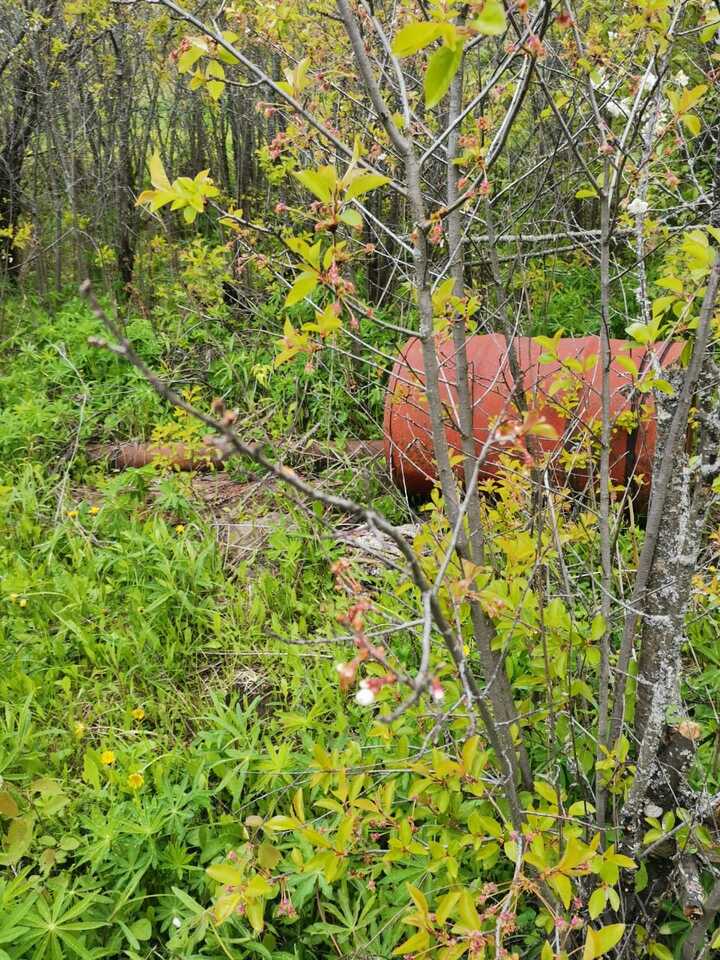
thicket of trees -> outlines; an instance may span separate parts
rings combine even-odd
[[[720,8],[714,3],[664,0],[606,5],[490,0],[468,3],[204,3],[25,0],[4,5],[0,38],[0,259],[5,287],[49,293],[80,282],[109,339],[95,341],[136,366],[163,398],[201,419],[224,452],[242,455],[320,507],[361,520],[393,542],[391,584],[365,584],[345,559],[334,566],[351,653],[339,659],[339,683],[391,728],[406,725],[423,741],[401,765],[410,779],[353,774],[354,761],[329,756],[284,810],[250,825],[249,844],[209,872],[219,886],[211,918],[264,932],[268,905],[280,897],[279,915],[296,915],[291,892],[318,874],[318,900],[353,877],[356,897],[370,899],[381,880],[408,884],[413,934],[392,948],[401,956],[488,957],[709,956],[720,899],[717,811],[720,801],[706,728],[711,687],[697,684],[686,624],[717,604],[718,441],[717,295],[720,278]],[[264,383],[298,362],[319,378],[333,355],[342,366],[345,393],[361,405],[408,336],[420,338],[422,365],[415,407],[432,446],[436,484],[415,542],[363,500],[338,496],[286,467],[281,443],[272,451],[235,427],[234,390],[206,413],[145,364],[123,325],[135,311],[154,317],[163,284],[179,272],[188,292],[186,323],[221,322],[276,345],[274,361],[255,371]],[[488,332],[503,335],[509,403],[482,439],[473,430],[479,395],[467,339]],[[632,464],[616,479],[617,436],[631,438],[658,423],[651,485]],[[531,390],[518,337],[536,335],[552,377]],[[581,361],[560,353],[561,327],[598,337],[596,353]],[[625,371],[621,410],[611,380],[612,361]],[[680,362],[661,369],[667,341],[681,344]],[[319,905],[315,933],[333,940],[333,928]],[[616,336],[647,352],[639,362],[612,342]],[[418,387],[411,376],[395,387],[397,404]],[[404,599],[386,618],[383,590]],[[526,910],[533,914],[533,937],[518,934]],[[490,452],[502,463],[488,481]],[[95,297],[116,297],[117,313]]]

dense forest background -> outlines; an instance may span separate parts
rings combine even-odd
[[[284,2],[231,0],[0,0],[0,960],[195,958],[541,958],[709,958],[720,946],[720,520],[717,291],[720,278],[720,6],[706,0],[641,0],[625,3]],[[399,409],[411,420],[409,441],[387,433]],[[498,388],[504,403],[483,420],[485,398]],[[494,385],[478,387],[493,343]],[[412,342],[413,362],[390,376]]]

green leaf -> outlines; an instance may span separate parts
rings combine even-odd
[[[368,173],[362,173],[354,178],[348,187],[345,193],[345,199],[350,200],[360,196],[389,182],[389,178],[379,174],[367,172]]]
[[[6,853],[0,858],[0,862],[8,866],[13,866],[25,855],[31,844],[34,827],[34,820],[30,817],[20,817],[11,821],[5,840]]]
[[[269,831],[286,830],[292,830],[297,829],[300,825],[296,819],[291,817],[281,815],[277,815],[264,824],[264,829]]]
[[[177,63],[179,73],[187,73],[195,64],[207,51],[200,46],[193,44],[180,56]]]
[[[672,276],[665,276],[656,281],[659,286],[671,290],[676,293],[681,294],[683,293],[683,282],[678,277]]]
[[[444,46],[434,52],[429,61],[424,80],[424,86],[426,106],[428,110],[438,104],[447,91],[460,65],[463,52],[461,45],[454,50]]]
[[[159,153],[155,152],[152,156],[149,162],[149,167],[151,182],[156,189],[163,190],[171,190],[171,185],[166,173]]]
[[[605,887],[598,887],[592,894],[588,903],[588,910],[591,919],[595,920],[602,912],[605,907],[606,899]]]
[[[208,84],[207,86],[208,92],[214,100],[219,100],[225,90],[225,71],[222,64],[215,60],[211,60],[207,67]]]
[[[659,333],[659,325],[657,320],[648,324],[644,324],[640,322],[635,322],[629,325],[627,329],[627,333],[632,339],[641,344],[646,345],[656,340]]]
[[[152,926],[150,921],[143,917],[132,924],[129,929],[138,941],[142,941],[149,940],[152,934]]]
[[[625,928],[625,924],[620,923],[605,926],[596,931],[589,927],[587,933],[583,954],[583,960],[593,960],[607,953],[619,942],[623,935]]]
[[[499,0],[486,0],[483,8],[478,17],[471,22],[470,26],[483,35],[496,36],[501,35],[506,30],[506,17],[503,5]]]
[[[572,898],[572,885],[570,879],[562,873],[554,873],[549,878],[549,883],[558,894],[565,908],[568,909]]]
[[[436,919],[438,924],[442,925],[446,922],[456,905],[460,895],[459,891],[456,890],[447,892],[436,906],[435,913]]]
[[[407,883],[406,886],[411,898],[422,915],[425,916],[428,914],[429,908],[427,900],[422,891],[411,883]]]
[[[644,861],[640,863],[640,868],[635,875],[635,893],[642,893],[645,888],[648,884],[648,873]]]
[[[258,863],[263,869],[272,870],[276,867],[282,855],[280,851],[266,840],[258,846],[257,855],[257,859]]]
[[[457,914],[459,921],[469,930],[480,930],[483,925],[478,914],[471,891],[467,889],[463,889],[460,894],[458,905]]]
[[[392,45],[392,50],[394,54],[400,57],[410,56],[427,46],[439,37],[442,32],[442,24],[434,22],[415,22],[407,25],[398,32]]]
[[[231,864],[215,864],[207,867],[207,873],[210,878],[221,884],[233,886],[238,885],[244,882],[244,871],[238,867]]]
[[[245,889],[245,896],[250,899],[256,899],[262,897],[269,897],[274,893],[275,889],[261,874],[255,874],[250,880]]]
[[[318,278],[316,273],[310,271],[306,271],[299,274],[288,294],[285,301],[285,306],[291,306],[299,302],[312,292],[316,287],[318,283]]]
[[[536,793],[547,802],[553,805],[557,805],[558,801],[557,792],[550,784],[540,780],[536,780],[533,785]]]
[[[663,944],[656,942],[651,942],[648,948],[648,953],[653,957],[657,958],[657,960],[674,960],[674,956],[671,950]]]
[[[582,188],[575,192],[575,197],[579,199],[590,198],[596,198],[598,195],[597,190],[593,188]]]
[[[394,949],[392,955],[395,956],[401,956],[407,954],[424,953],[428,948],[430,941],[429,934],[424,930],[420,930]]]
[[[698,115],[687,113],[681,117],[683,124],[692,136],[698,136],[701,130],[701,124]]]
[[[619,355],[614,358],[616,363],[634,377],[638,375],[638,368],[636,363],[630,356]]]
[[[594,642],[600,639],[605,634],[605,621],[602,614],[597,614],[592,621],[590,633],[590,639]]]
[[[331,202],[333,192],[337,184],[337,175],[335,169],[330,166],[325,166],[314,170],[310,170],[294,172],[293,176],[322,202],[327,203]]]
[[[362,227],[363,221],[359,212],[351,208],[343,210],[340,216],[341,221],[354,229],[358,229]]]
[[[17,816],[19,812],[17,805],[13,797],[7,790],[0,791],[0,816],[8,818],[13,818]]]
[[[258,933],[262,932],[264,925],[264,914],[265,902],[261,899],[254,899],[246,904],[246,915],[254,931]]]

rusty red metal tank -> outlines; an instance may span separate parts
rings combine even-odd
[[[537,437],[536,444],[549,455],[554,475],[566,476],[560,452],[577,448],[589,435],[589,425],[600,423],[602,378],[599,336],[559,339],[556,358],[548,359],[546,348],[533,338],[519,337],[514,342],[529,408],[538,411],[554,429],[555,437]],[[403,346],[389,380],[384,413],[385,453],[392,478],[399,488],[411,494],[428,494],[436,478],[430,423],[424,387],[424,367],[421,342],[415,337]],[[519,419],[512,398],[514,386],[506,340],[501,334],[475,335],[467,340],[468,370],[473,407],[473,433],[477,454],[483,449],[495,425]],[[652,394],[633,391],[633,365],[641,373],[653,367],[653,353],[663,368],[678,360],[683,343],[660,343],[647,347],[632,346],[623,340],[611,340],[610,405],[612,423],[625,411],[638,410],[640,404],[652,404]],[[646,498],[649,487],[656,434],[653,408],[634,428],[617,425],[613,430],[610,464],[612,483],[626,485],[634,475],[644,477],[639,487],[640,498]],[[454,344],[450,338],[436,341],[440,371],[440,390],[446,422],[446,435],[451,448],[460,452],[457,412],[457,382]],[[502,454],[510,452],[508,444],[490,443],[481,468],[483,477],[496,475]],[[573,487],[582,487],[588,482],[589,470],[573,469],[568,478]],[[560,380],[566,380],[572,387],[557,389]],[[574,392],[576,399],[570,402],[569,393]],[[632,364],[618,358],[630,358]]]

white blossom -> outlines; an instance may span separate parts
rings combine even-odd
[[[646,92],[650,90],[654,87],[657,82],[657,76],[651,71],[645,76],[643,78],[641,82],[642,92]]]
[[[682,69],[674,76],[674,81],[676,85],[683,88],[687,86],[689,82],[689,78]]]
[[[620,101],[610,98],[605,104],[605,108],[610,116],[614,118],[627,117],[628,113],[628,107],[626,99]]]
[[[634,216],[640,216],[646,213],[649,208],[649,204],[637,196],[627,207],[627,211]]]
[[[355,698],[356,703],[361,706],[369,706],[375,701],[375,695],[373,691],[367,687],[361,687],[356,693]]]
[[[172,918],[172,923],[175,928],[180,928],[182,924],[182,922],[180,918],[176,916]]]

